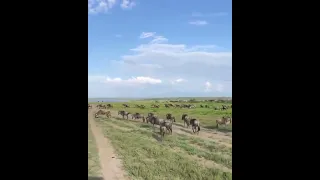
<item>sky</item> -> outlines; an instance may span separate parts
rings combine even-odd
[[[200,97],[232,96],[232,0],[200,0],[196,1],[168,0],[88,0],[88,98],[110,97]]]

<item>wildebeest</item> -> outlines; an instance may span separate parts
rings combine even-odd
[[[107,118],[110,118],[111,116],[111,112],[110,111],[106,111],[106,112],[102,110],[100,110],[96,113],[95,114],[95,118],[98,118],[99,115],[106,115]]]
[[[92,105],[88,104],[88,109],[92,108]]]
[[[106,105],[99,104],[95,107],[98,107],[100,109],[106,109]]]
[[[131,113],[121,110],[123,111],[118,111],[118,115],[122,115],[123,120],[125,115],[126,116],[128,120],[128,115]]]
[[[187,117],[189,116],[187,114],[183,114],[182,117],[183,122],[184,120],[184,127],[186,123],[187,125],[187,129],[189,126],[189,122]]]
[[[144,109],[145,107],[145,105],[140,105],[136,104],[135,107],[138,108]]]
[[[107,104],[107,108],[113,108],[113,105],[109,104]]]
[[[196,119],[191,119],[190,121],[190,125],[191,123],[193,133],[195,133],[199,134],[200,128],[200,121]]]
[[[172,120],[164,120],[164,123],[161,125],[165,126],[167,131],[171,134],[172,134],[172,122],[173,124]]]
[[[163,126],[166,127],[167,131],[171,134],[172,134],[172,120],[167,120],[161,119],[155,116],[152,116],[148,118],[148,120],[152,125],[153,123],[153,128],[155,124],[161,126],[159,127]]]
[[[175,122],[175,117],[171,115],[173,114],[169,113],[167,114],[166,115],[166,119],[169,120],[173,120],[171,121]]]
[[[162,138],[164,138],[165,132],[165,126],[160,126],[160,134]]]
[[[226,127],[227,124],[231,124],[232,122],[232,118],[228,117],[223,117],[220,119],[216,120],[216,128],[218,128],[220,124],[221,125],[225,125]]]
[[[149,119],[155,115],[152,113],[148,113],[148,116],[146,118],[146,122],[149,123],[149,122],[152,123],[148,120],[151,120]]]
[[[136,114],[132,114],[132,119],[140,119],[140,117],[143,121],[144,123],[145,121],[145,119],[143,115],[139,113],[134,113]]]
[[[221,111],[222,110],[227,110],[229,108],[225,105],[222,105]]]
[[[131,107],[129,105],[125,104],[123,104],[123,107],[127,108]]]
[[[159,108],[161,106],[159,105],[153,104],[152,103],[151,108]]]

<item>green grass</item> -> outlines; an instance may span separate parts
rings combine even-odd
[[[204,140],[197,137],[191,137],[177,134],[167,135],[162,141],[158,133],[159,129],[157,127],[155,133],[150,125],[131,121],[101,118],[96,119],[98,124],[102,129],[105,135],[111,140],[112,144],[121,158],[125,169],[132,179],[141,179],[164,180],[170,179],[175,180],[183,180],[187,179],[200,180],[232,180],[232,175],[231,171],[232,167],[231,149],[217,144],[211,141]]]
[[[88,129],[88,176],[91,176],[96,177],[101,176],[101,170],[100,165],[99,158],[96,145],[95,142],[94,136],[93,136],[91,131],[89,127]]]
[[[178,123],[183,123],[181,117],[183,113],[187,113],[191,117],[199,119],[202,127],[210,129],[216,129],[216,120],[224,116],[232,116],[232,110],[230,107],[227,111],[215,110],[214,111],[213,107],[221,107],[222,104],[231,105],[227,103],[205,102],[193,103],[186,102],[172,103],[173,104],[192,104],[196,105],[196,109],[178,108],[172,108],[174,107],[167,108],[164,106],[165,102],[154,103],[156,101],[147,101],[132,101],[125,103],[131,106],[130,108],[123,108],[122,104],[125,102],[115,102],[109,103],[114,106],[113,110],[125,110],[131,113],[141,113],[147,115],[150,111],[156,114],[160,117],[165,118],[166,113],[170,113],[174,115]],[[225,127],[223,126],[217,130],[229,132],[232,131],[232,124]],[[146,107],[145,109],[135,108],[134,105],[136,104],[141,105],[145,105]],[[151,104],[159,104],[161,108],[151,108]],[[200,104],[204,105],[208,105],[212,108],[200,108]],[[108,104],[108,102],[104,102],[103,104]],[[94,104],[96,103],[91,103]]]

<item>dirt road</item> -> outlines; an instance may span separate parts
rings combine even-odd
[[[125,180],[129,179],[125,174],[123,170],[122,165],[120,159],[118,159],[114,149],[113,148],[110,142],[107,138],[104,137],[103,133],[99,127],[96,124],[93,113],[96,111],[94,107],[93,108],[88,110],[88,117],[89,125],[91,129],[92,133],[95,138],[96,143],[99,154],[99,158],[101,166],[101,170],[103,175],[104,180]]]

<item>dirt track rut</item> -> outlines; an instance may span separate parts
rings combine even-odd
[[[113,148],[110,142],[107,138],[104,137],[103,133],[99,127],[96,124],[94,117],[95,108],[91,109],[89,109],[88,116],[89,125],[90,127],[96,142],[99,155],[100,165],[101,163],[101,169],[103,176],[104,180],[125,180],[129,179],[129,178],[125,176],[125,172],[123,171],[122,166],[120,159],[118,159],[114,149]]]

